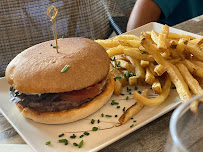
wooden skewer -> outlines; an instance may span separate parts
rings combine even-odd
[[[56,25],[56,19],[58,12],[58,11],[55,6],[51,5],[53,6],[50,6],[47,10],[47,14],[53,23],[54,25],[54,35],[56,43],[56,47],[57,53],[59,53],[58,50],[57,36]],[[50,16],[50,13],[53,8],[53,16]]]

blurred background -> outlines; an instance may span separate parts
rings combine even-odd
[[[64,37],[84,37],[92,39],[105,39],[109,37],[114,30],[118,34],[125,32],[128,18],[136,0],[0,0],[0,29],[1,33],[0,40],[0,76],[4,76],[6,67],[9,62],[19,53],[31,46],[48,40],[54,39],[53,32],[53,24],[47,15],[47,8],[53,4],[58,10],[58,15],[56,19],[57,31],[58,38]]]

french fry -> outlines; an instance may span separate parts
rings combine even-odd
[[[141,67],[143,67],[143,68],[148,66],[149,65],[149,61],[141,60],[140,63]]]
[[[191,60],[191,62],[201,67],[203,67],[203,62],[199,61]]]
[[[179,52],[175,49],[169,49],[170,53],[172,58],[179,58],[180,56]]]
[[[185,38],[188,39],[195,39],[195,37],[188,35],[182,34],[172,33],[168,33],[168,38],[177,39]]]
[[[179,39],[179,40],[177,44],[176,49],[179,54],[180,56],[184,50],[186,46],[186,44],[185,43],[189,40],[183,38]]]
[[[138,101],[130,107],[123,113],[119,119],[120,124],[122,125],[124,124],[129,120],[143,108],[145,106],[140,102]],[[142,95],[146,97],[148,96],[148,90],[146,89],[142,91]]]
[[[143,46],[139,46],[138,49],[142,52],[146,52],[145,48]]]
[[[194,78],[193,77],[188,70],[184,65],[185,64],[180,63],[176,64],[176,65],[181,73],[186,82],[191,90],[195,95],[203,94],[203,90],[196,79]],[[199,101],[193,101],[190,106],[190,110],[195,114],[197,114],[197,112]]]
[[[165,59],[171,59],[171,54],[169,49],[167,49],[163,52],[161,52],[161,56]]]
[[[158,76],[156,72],[154,71],[155,67],[154,62],[150,62],[148,68],[149,68],[151,72],[155,77]]]
[[[129,56],[126,56],[126,57],[132,64],[135,68],[135,75],[139,78],[144,79],[145,77],[145,71],[143,67],[141,67],[139,60],[137,60]]]
[[[133,77],[129,77],[129,85],[132,85],[130,86],[137,84],[137,81],[138,77],[136,76],[131,76]]]
[[[160,76],[166,71],[163,65],[159,64],[155,66],[154,71],[158,74],[156,75]]]
[[[166,40],[167,37],[169,32],[169,27],[167,25],[163,25],[162,28],[161,33],[159,35],[158,39],[157,48],[163,49],[167,49]]]
[[[168,96],[170,92],[171,86],[171,81],[169,76],[167,74],[166,79],[161,95],[160,93],[157,97],[149,99],[141,95],[135,91],[134,95],[133,96],[134,100],[135,98],[136,100],[141,102],[145,105],[150,107],[154,107],[159,105],[163,103],[166,99]]]
[[[174,64],[178,63],[181,59],[182,58],[178,58],[174,59],[168,60],[170,63]]]
[[[146,70],[145,80],[148,84],[152,85],[155,80],[155,78],[150,69],[147,67]]]
[[[126,69],[131,72],[134,73],[135,73],[135,67],[132,67],[134,66],[126,61],[122,60],[116,60],[117,67],[120,67]]]
[[[114,60],[126,60],[126,58],[124,54],[119,54],[121,55],[115,55],[113,56]]]
[[[138,36],[132,35],[119,35],[115,37],[114,40],[140,40]]]
[[[127,80],[121,72],[122,71],[117,70],[119,69],[114,68],[112,64],[110,64],[110,71],[114,76],[115,79],[117,79],[117,77],[122,84],[122,87],[126,86],[127,84],[128,86],[128,81]]]
[[[156,53],[160,51],[152,44],[151,40],[144,38],[142,38],[141,43],[145,48],[148,52],[149,53],[153,56],[157,63],[163,65],[170,77],[172,82],[175,84],[177,91],[182,101],[185,101],[191,97],[191,94],[188,88],[188,87],[179,71],[176,66],[172,65],[171,63],[166,60],[158,53]]]
[[[155,80],[152,85],[152,90],[153,90],[155,94],[161,94],[162,92],[161,84],[160,83],[158,79],[155,79]]]
[[[110,48],[119,46],[120,44],[118,40],[108,39],[106,40],[96,40],[94,41],[98,43],[105,48]]]
[[[168,46],[172,49],[176,49],[178,41],[176,40],[172,40],[169,42],[170,46]]]
[[[201,45],[203,42],[203,38],[196,38],[198,39],[194,39],[189,42],[192,43],[196,45]]]
[[[179,63],[175,65],[178,67],[178,68],[185,81],[188,85],[192,92],[196,95],[203,94],[203,90],[196,79],[192,76],[188,70],[184,65],[183,63]]]
[[[188,42],[188,43],[185,48],[186,51],[192,54],[198,59],[201,61],[203,61],[203,51],[199,49],[201,48],[197,47],[199,46],[192,43]]]
[[[203,83],[203,78],[201,77],[196,77],[196,79],[199,83],[201,86]]]
[[[124,47],[122,46],[117,46],[119,47],[115,47],[108,49],[107,48],[107,52],[109,56],[110,57],[114,57],[112,56],[123,54],[124,52]]]
[[[203,67],[201,67],[195,64],[188,60],[185,60],[181,62],[183,62],[183,63],[193,75],[195,75],[199,77],[203,77]]]
[[[197,115],[198,107],[199,101],[196,100],[194,101],[190,104],[190,109],[193,113]]]
[[[125,46],[132,47],[133,48],[137,48],[141,45],[140,42],[141,41],[135,40],[118,40],[120,44],[120,45]]]
[[[159,34],[153,30],[151,32],[151,37],[155,44],[158,44],[159,38]]]
[[[126,56],[130,56],[134,58],[135,59],[149,61],[154,61],[154,59],[151,55],[147,54],[143,54],[138,50],[140,49],[134,48],[130,48],[132,49],[127,48],[125,50],[124,48],[124,53]]]
[[[167,25],[163,25],[162,28],[161,33],[165,34],[168,38],[169,30],[169,26]]]
[[[118,80],[120,79],[116,79],[114,89],[114,94],[118,96],[121,94],[122,88],[122,83]]]

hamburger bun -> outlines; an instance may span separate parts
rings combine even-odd
[[[96,83],[100,81],[108,74],[110,61],[108,55],[103,47],[97,43],[89,39],[85,38],[62,38],[58,39],[59,53],[56,53],[56,49],[49,45],[55,44],[54,40],[41,43],[31,47],[27,49],[19,54],[11,61],[7,67],[5,75],[8,82],[11,85],[17,90],[22,92],[43,94],[41,93],[49,93],[66,92],[74,90],[79,90],[87,87]],[[70,68],[66,72],[62,73],[61,72],[65,65],[70,65]]]

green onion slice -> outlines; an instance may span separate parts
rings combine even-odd
[[[65,65],[63,69],[61,71],[62,73],[66,72],[66,70],[71,66],[69,65]]]
[[[83,144],[83,140],[78,144],[78,148],[81,148]]]
[[[51,143],[51,141],[49,141],[44,144],[46,145],[50,145]]]

